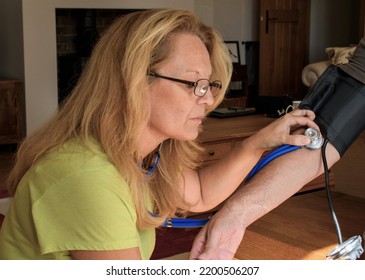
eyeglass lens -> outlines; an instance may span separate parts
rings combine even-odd
[[[215,81],[216,82],[211,83],[207,80],[203,79],[202,80],[198,80],[194,91],[195,95],[199,96],[203,96],[207,93],[209,89],[211,89],[212,95],[216,97],[219,92],[221,87],[221,84],[220,83]]]

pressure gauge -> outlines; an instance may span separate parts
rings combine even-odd
[[[359,258],[364,251],[361,244],[362,240],[360,235],[356,235],[358,236],[354,236],[338,245],[335,249],[330,252],[326,257],[329,260],[355,260]]]

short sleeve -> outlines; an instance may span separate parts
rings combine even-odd
[[[42,254],[68,250],[107,250],[131,248],[139,246],[138,233],[136,226],[136,214],[126,182],[112,172],[100,170],[77,173],[67,177],[48,189],[33,205],[32,213]]]

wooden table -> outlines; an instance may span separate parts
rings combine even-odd
[[[297,195],[289,199],[278,207],[249,226],[234,258],[245,260],[273,260],[277,259],[284,260],[322,260],[326,258],[326,255],[338,245],[337,235],[333,220],[329,208],[327,198],[325,191],[318,191],[310,193]],[[357,198],[346,195],[340,193],[332,192],[334,208],[342,231],[343,241],[355,235],[362,235],[365,230],[365,199]],[[360,258],[365,259],[365,253]]]
[[[203,121],[203,131],[199,135],[199,140],[206,144],[211,142],[216,143],[222,141],[224,142],[228,140],[233,141],[242,140],[252,135],[275,120],[274,118],[268,118],[263,115],[259,114],[252,114],[254,115],[238,116],[240,117],[222,118],[223,119],[208,117]]]

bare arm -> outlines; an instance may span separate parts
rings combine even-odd
[[[246,228],[252,223],[276,207],[295,193],[304,185],[323,173],[323,168],[320,150],[312,151],[305,149],[302,149],[286,154],[274,160],[253,177],[251,181],[237,191],[213,217],[209,223],[205,226],[195,239],[190,257],[193,259],[232,259],[243,237]],[[329,167],[339,160],[340,157],[336,149],[329,143],[326,150],[327,161]]]
[[[186,199],[194,205],[190,210],[198,212],[206,211],[214,207],[231,195],[241,183],[260,158],[265,151],[283,144],[289,144],[302,146],[309,143],[310,139],[302,134],[291,134],[291,129],[298,126],[318,128],[316,124],[312,121],[315,117],[313,112],[305,110],[296,110],[275,121],[252,136],[236,145],[229,154],[215,163],[203,168],[198,171],[194,170],[189,170],[184,173],[184,188]]]

